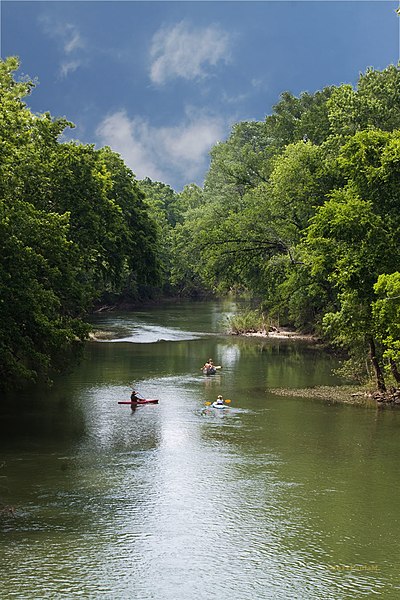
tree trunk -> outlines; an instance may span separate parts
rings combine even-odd
[[[390,359],[390,365],[392,374],[394,378],[397,383],[400,383],[400,373],[397,366],[396,362],[392,359]]]
[[[378,391],[382,392],[386,392],[386,387],[383,373],[376,355],[376,349],[374,340],[372,336],[367,336],[369,346],[370,356],[371,361],[375,374],[377,387]]]

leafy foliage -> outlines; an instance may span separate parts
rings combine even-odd
[[[399,262],[400,116],[400,69],[392,65],[382,71],[369,70],[360,77],[356,89],[349,85],[327,88],[314,94],[304,93],[297,98],[285,91],[264,123],[241,123],[234,126],[227,142],[216,144],[211,153],[211,166],[204,185],[202,205],[186,214],[179,233],[186,238],[185,255],[190,268],[206,285],[219,292],[231,290],[250,292],[271,317],[307,330],[317,330],[346,351],[350,359],[348,371],[360,378],[373,369],[378,387],[384,388],[382,369],[386,360],[398,360],[399,331],[390,322],[399,316],[393,306],[390,312],[375,295],[383,290],[382,276],[392,277],[397,271]]]
[[[251,321],[270,319],[308,331],[316,331],[347,352],[349,360],[344,369],[360,380],[373,370],[377,387],[385,389],[384,368],[400,381],[397,363],[400,359],[399,303],[400,225],[400,69],[392,64],[381,72],[369,68],[354,88],[347,84],[297,96],[285,91],[264,121],[235,123],[228,139],[212,148],[210,168],[202,188],[192,184],[178,193],[164,183],[145,179],[140,182],[111,149],[58,141],[61,133],[74,125],[63,119],[53,119],[48,113],[34,116],[22,101],[36,86],[32,81],[15,81],[14,74],[19,62],[12,58],[0,62],[0,238],[3,252],[0,256],[0,303],[4,310],[0,317],[0,370],[3,382],[48,377],[73,346],[84,339],[88,329],[80,321],[97,300],[122,298],[133,300],[154,293],[194,295],[205,291],[245,293],[258,301],[260,310],[251,315]]]
[[[0,62],[0,240],[1,244],[0,265],[0,387],[13,387],[27,381],[48,380],[55,371],[60,370],[87,336],[89,328],[82,320],[93,305],[105,292],[120,293],[131,280],[139,284],[158,283],[158,262],[156,256],[156,228],[149,216],[141,193],[132,173],[118,156],[107,148],[96,150],[92,147],[73,143],[60,143],[58,138],[65,128],[72,125],[64,119],[53,120],[49,114],[33,115],[22,100],[35,87],[32,81],[15,82],[14,75],[19,60],[11,58]]]

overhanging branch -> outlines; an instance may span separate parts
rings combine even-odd
[[[206,242],[199,250],[203,250],[207,247],[214,246],[221,246],[231,244],[236,244],[240,246],[236,248],[223,250],[220,255],[232,255],[236,254],[259,255],[264,253],[268,250],[271,256],[276,252],[280,254],[287,254],[292,264],[303,264],[302,262],[296,261],[292,255],[290,248],[281,240],[265,240],[242,238],[233,238],[229,239]]]

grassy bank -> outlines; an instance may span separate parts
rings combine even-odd
[[[337,403],[342,403],[363,406],[375,409],[378,405],[375,399],[370,396],[362,386],[356,386],[346,385],[344,386],[319,386],[311,388],[293,389],[284,388],[268,389],[268,392],[276,395],[283,396],[299,397],[322,400],[330,404]]]

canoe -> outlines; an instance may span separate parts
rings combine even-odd
[[[208,375],[214,375],[216,373],[216,369],[214,368],[210,368],[208,369],[204,368],[203,370],[203,374]]]
[[[203,373],[207,375],[212,375],[216,374],[217,370],[219,370],[222,368],[219,364],[219,366],[214,366],[214,365],[212,366],[207,368],[203,368]]]
[[[142,399],[144,400],[130,401],[118,401],[118,404],[134,405],[149,404],[156,404],[160,401],[157,399]]]
[[[211,407],[217,409],[225,409],[229,408],[229,406],[225,404],[219,404],[216,402],[215,402],[211,404]]]

